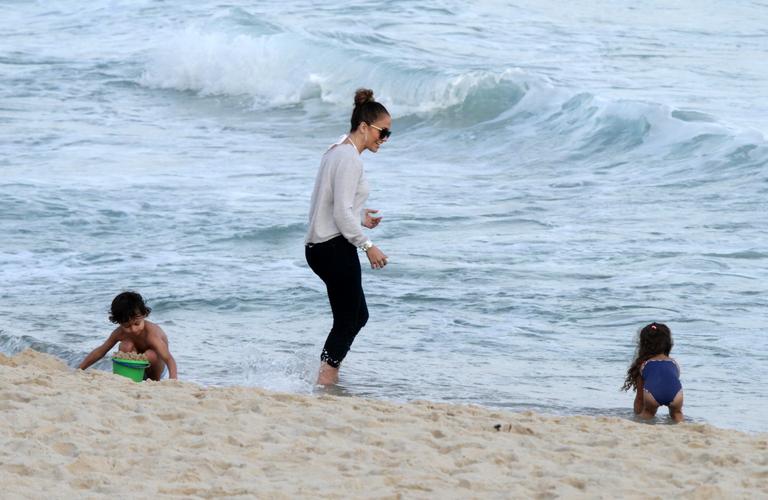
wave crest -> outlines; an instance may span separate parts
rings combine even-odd
[[[752,145],[760,150],[749,153],[747,163],[763,163],[766,143],[761,135],[732,130],[714,118],[694,110],[677,110],[658,103],[607,99],[584,92],[580,93],[551,84],[547,78],[517,69],[490,70],[470,70],[457,74],[365,53],[352,46],[342,46],[304,34],[287,33],[272,26],[254,33],[227,33],[191,27],[171,37],[165,45],[155,51],[138,82],[146,87],[191,91],[203,96],[247,96],[256,108],[269,109],[317,102],[335,109],[329,113],[338,116],[338,108],[351,109],[355,89],[364,86],[371,87],[396,118],[400,130],[416,128],[466,129],[464,141],[486,136],[491,143],[511,136],[557,136],[557,146],[571,150],[571,159],[651,148],[657,153],[663,151],[671,156],[694,149],[703,156],[715,152],[723,138],[734,147]]]
[[[361,86],[373,87],[378,99],[399,117],[453,109],[465,103],[468,113],[477,115],[475,119],[483,120],[497,109],[500,102],[510,104],[520,99],[526,88],[517,81],[525,76],[521,71],[508,70],[498,73],[475,71],[452,75],[428,68],[412,68],[404,64],[366,55],[352,49],[329,45],[287,33],[249,34],[227,34],[189,28],[169,38],[165,45],[155,50],[138,81],[144,87],[194,92],[202,96],[249,96],[257,107],[279,107],[316,99],[328,104],[349,107],[353,104],[354,91]]]

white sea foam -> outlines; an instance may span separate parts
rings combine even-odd
[[[154,57],[139,80],[141,84],[149,87],[191,91],[204,95],[247,95],[253,97],[259,104],[276,106],[298,102],[307,92],[304,88],[315,79],[303,63],[305,57],[303,47],[286,35],[265,35],[256,37],[245,35],[230,36],[190,28],[169,39],[164,46],[155,51]]]
[[[277,107],[318,98],[324,102],[348,107],[355,89],[366,84],[374,87],[378,98],[400,116],[415,113],[428,113],[462,104],[471,94],[509,84],[521,86],[534,78],[521,70],[511,68],[497,72],[481,70],[453,74],[425,68],[416,70],[391,62],[366,59],[352,50],[336,47],[324,47],[294,34],[284,33],[254,36],[242,34],[233,35],[191,27],[172,36],[155,50],[139,80],[140,84],[147,87],[197,92],[201,96],[250,96],[258,107]]]
[[[397,118],[415,116],[425,119],[456,108],[465,108],[450,115],[444,122],[453,126],[482,122],[492,123],[514,114],[529,113],[534,119],[555,114],[575,95],[573,90],[557,86],[544,76],[535,76],[515,67],[499,71],[474,70],[453,74],[428,68],[414,69],[388,61],[364,58],[351,49],[324,45],[290,33],[274,33],[258,35],[230,34],[195,26],[177,33],[155,50],[139,80],[143,86],[194,92],[202,96],[248,96],[258,108],[280,107],[317,99],[347,109],[355,89],[370,82],[379,98]],[[565,140],[572,145],[583,143],[599,127],[638,127],[634,134],[642,135],[643,122],[648,126],[647,137],[637,137],[646,146],[660,150],[705,134],[734,136],[739,134],[742,142],[765,142],[759,133],[735,130],[722,124],[679,120],[672,115],[673,109],[662,104],[637,101],[615,100],[590,95],[572,114],[569,128],[577,134]]]

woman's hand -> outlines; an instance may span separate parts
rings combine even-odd
[[[382,219],[382,216],[371,216],[371,214],[376,214],[380,211],[376,209],[369,209],[368,208],[364,209],[364,213],[365,211],[363,225],[364,226],[370,229],[376,228]]]
[[[366,253],[369,260],[373,269],[382,269],[387,263],[387,257],[377,246],[371,246]]]

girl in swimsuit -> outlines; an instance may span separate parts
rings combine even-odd
[[[670,329],[666,325],[654,322],[642,328],[639,335],[637,351],[635,358],[627,372],[626,378],[622,390],[635,389],[634,412],[644,419],[654,418],[659,406],[668,406],[670,417],[676,422],[681,422],[683,418],[683,392],[680,380],[680,368],[676,361],[669,356],[673,343]]]

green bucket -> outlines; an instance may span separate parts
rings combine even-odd
[[[113,369],[113,373],[130,378],[131,379],[136,382],[141,382],[144,378],[144,373],[146,369],[150,364],[149,361],[143,360],[132,360],[116,358],[112,357]]]

